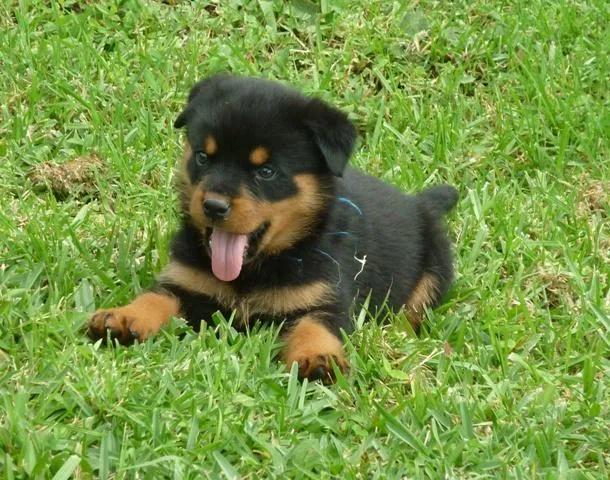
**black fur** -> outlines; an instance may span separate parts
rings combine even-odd
[[[305,285],[318,279],[332,283],[337,301],[319,308],[327,325],[338,336],[341,328],[348,332],[352,330],[350,311],[354,301],[362,303],[370,292],[371,308],[380,307],[386,300],[390,307],[397,309],[404,305],[424,273],[432,274],[440,283],[436,302],[447,292],[453,276],[450,244],[444,232],[442,217],[457,201],[457,190],[447,185],[434,187],[412,196],[346,166],[353,149],[356,135],[355,128],[343,113],[316,99],[309,98],[276,83],[255,79],[216,75],[199,83],[191,91],[187,106],[174,123],[177,128],[186,126],[188,140],[194,152],[188,166],[188,173],[193,184],[206,178],[207,189],[231,196],[237,194],[240,186],[246,186],[256,197],[269,202],[277,202],[294,196],[298,192],[293,177],[303,173],[314,173],[326,199],[325,209],[316,218],[309,234],[289,248],[274,255],[260,254],[244,265],[239,277],[230,284],[244,298],[256,290],[276,286]],[[201,271],[212,272],[209,254],[202,246],[206,241],[206,233],[194,226],[189,214],[185,212],[183,224],[172,245],[171,258]],[[223,306],[209,298],[170,284],[162,283],[157,286],[170,291],[180,299],[184,316],[195,328]],[[274,180],[262,182],[248,161],[248,151],[259,145],[265,145],[272,152],[270,162],[277,171]],[[197,165],[195,158],[207,134],[213,134],[218,142],[218,153],[202,167]],[[293,312],[287,318],[260,317],[265,321],[289,321],[307,312]]]

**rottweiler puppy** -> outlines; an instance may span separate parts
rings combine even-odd
[[[173,316],[182,316],[196,329],[219,310],[228,318],[235,311],[235,326],[245,328],[252,322],[282,322],[284,346],[282,356],[288,367],[297,361],[301,378],[334,381],[333,363],[344,372],[349,368],[343,351],[341,331],[352,332],[351,307],[367,301],[370,309],[386,305],[395,310],[404,309],[414,328],[420,324],[425,309],[434,307],[449,288],[453,274],[451,248],[443,224],[443,215],[454,207],[458,197],[455,188],[443,184],[411,196],[347,166],[356,138],[356,129],[344,113],[315,98],[310,98],[277,83],[260,79],[221,75],[202,80],[191,89],[185,109],[175,120],[175,128],[186,127],[186,138],[179,178],[183,221],[171,247],[171,261],[159,275],[157,284],[125,306],[95,312],[88,323],[88,335],[93,339],[112,337],[122,343],[143,340],[157,333]]]

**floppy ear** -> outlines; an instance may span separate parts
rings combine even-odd
[[[356,136],[356,130],[353,124],[344,113],[336,109],[317,99],[312,99],[308,106],[308,111],[306,115],[305,124],[312,134],[315,142],[323,157],[331,173],[336,176],[342,176],[344,170],[352,153],[354,147]]]
[[[198,82],[192,87],[189,93],[187,101],[187,105],[174,122],[174,128],[181,128],[185,126],[191,116],[193,109],[193,105],[196,100],[204,94],[206,90],[210,91],[212,96],[217,95],[216,90],[223,80],[224,79],[228,78],[228,76],[222,75],[214,75]]]
[[[181,128],[185,126],[188,119],[189,113],[189,108],[187,107],[182,111],[176,119],[173,125],[177,129]]]

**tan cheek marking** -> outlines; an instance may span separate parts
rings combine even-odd
[[[180,176],[179,178],[182,186],[189,189],[189,195],[192,194],[192,187],[188,173],[187,169],[188,163],[193,154],[192,149],[188,141],[185,141],[184,146],[184,150],[182,162],[180,164]]]
[[[184,143],[184,148],[183,163],[186,164],[192,155],[192,149],[188,141],[186,139]]]
[[[264,222],[270,222],[271,226],[264,236],[260,243],[259,250],[274,254],[286,249],[309,233],[316,218],[324,207],[328,198],[320,191],[316,175],[304,174],[296,176],[294,180],[299,190],[297,195],[288,199],[277,202],[268,202],[257,199],[247,189],[241,189],[240,194],[231,199],[232,207],[231,213],[224,225],[229,231],[250,234]],[[197,226],[202,227],[207,224],[201,208],[205,192],[201,192],[201,186],[194,190],[191,200],[189,211]]]
[[[224,223],[225,228],[230,231],[239,233],[250,234],[262,224],[264,220],[261,215],[259,204],[249,191],[245,188],[241,188],[238,195],[231,199],[231,212],[228,218]]]
[[[250,195],[242,192],[239,196],[229,199],[226,196],[206,191],[203,185],[199,184],[196,188],[191,188],[188,204],[188,211],[195,225],[201,229],[210,225],[203,212],[203,204],[204,200],[213,198],[225,200],[230,200],[231,206],[231,212],[228,218],[223,224],[223,228],[236,233],[250,234],[260,226],[264,220],[261,216],[259,206]]]
[[[438,299],[439,291],[439,284],[437,279],[433,274],[425,273],[420,279],[405,304],[407,318],[414,328],[419,327],[425,312],[425,308],[431,305]]]
[[[205,136],[203,148],[204,146],[204,152],[208,155],[213,155],[217,152],[218,148],[218,145],[216,139],[211,135]]]
[[[260,146],[251,151],[249,157],[250,163],[256,166],[259,166],[263,164],[268,161],[270,154],[269,150],[264,147]]]
[[[200,228],[204,228],[206,225],[206,223],[203,212],[203,203],[205,195],[204,189],[199,185],[192,193],[190,198],[189,207],[189,214],[195,225]]]
[[[262,215],[266,221],[270,221],[271,225],[261,242],[260,249],[272,254],[275,254],[290,247],[297,241],[309,233],[316,218],[324,207],[327,201],[327,197],[320,190],[317,176],[310,174],[304,174],[293,177],[299,191],[295,197],[277,202],[266,202],[261,205]]]
[[[192,148],[186,139],[184,142],[184,151],[182,160],[179,164],[179,170],[177,178],[177,184],[180,196],[181,205],[183,210],[188,210],[192,195],[193,195],[194,187],[191,183],[187,168],[189,160],[192,158]]]

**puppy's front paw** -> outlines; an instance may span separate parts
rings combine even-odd
[[[106,339],[109,332],[111,339],[115,339],[122,344],[130,344],[137,340],[142,341],[158,332],[160,328],[168,322],[171,316],[178,314],[178,303],[176,299],[167,295],[152,293],[146,293],[137,298],[133,302],[126,306],[110,309],[97,310],[90,318],[87,329],[87,334],[93,340]]]
[[[335,363],[341,372],[345,373],[349,372],[349,366],[344,357],[342,344],[339,338],[329,331],[324,324],[309,316],[305,316],[297,321],[294,327],[285,335],[286,346],[282,355],[290,370],[293,363],[297,362],[299,368],[298,373],[300,379],[319,380],[325,384],[334,383],[336,379],[332,364]]]
[[[136,318],[128,316],[128,312],[124,312],[124,308],[119,308],[103,310],[99,310],[92,315],[89,321],[87,332],[88,336],[93,340],[103,339],[107,340],[107,333],[110,333],[110,339],[115,339],[122,344],[131,344],[136,338],[141,339],[136,331],[131,326],[136,323]]]
[[[349,366],[346,360],[340,356],[332,354],[319,354],[314,356],[295,359],[299,367],[298,375],[300,380],[307,379],[311,381],[319,380],[324,384],[329,384],[334,383],[336,379],[332,364],[336,364],[340,371],[344,374],[349,373]]]

